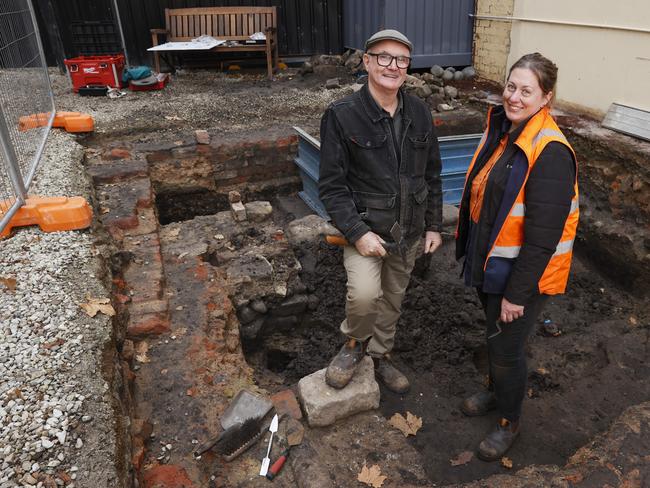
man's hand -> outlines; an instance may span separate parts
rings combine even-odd
[[[514,304],[510,302],[505,298],[502,298],[500,320],[504,323],[509,323],[523,316],[524,312],[524,306]]]
[[[371,231],[366,233],[359,239],[354,244],[358,252],[363,256],[375,256],[384,257],[387,253],[382,243],[386,242],[382,238],[373,232]]]
[[[430,231],[425,232],[424,253],[433,253],[439,248],[442,243],[441,233]]]

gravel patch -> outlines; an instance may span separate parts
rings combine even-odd
[[[72,92],[69,80],[56,72],[50,72],[58,110],[87,112],[95,118],[97,135],[105,134],[130,136],[138,132],[157,132],[160,138],[161,131],[174,132],[202,129],[219,129],[225,133],[266,128],[277,125],[286,126],[288,122],[310,126],[317,124],[324,110],[328,104],[353,91],[350,84],[331,90],[325,89],[325,80],[312,76],[303,77],[290,69],[279,74],[277,80],[272,82],[262,77],[230,75],[214,71],[184,71],[173,75],[169,84],[162,91],[140,92],[125,90],[126,95],[112,100],[106,97],[82,97]]]
[[[90,231],[43,233],[35,227],[17,230],[14,236],[0,242],[0,387],[0,488],[20,486],[51,486],[52,482],[68,486],[120,486],[113,463],[116,447],[109,386],[102,377],[102,354],[110,340],[112,327],[110,319],[102,314],[90,319],[79,306],[87,297],[107,297],[108,293],[100,280],[99,262]],[[81,167],[82,149],[71,135],[53,129],[30,194],[46,196],[89,196],[89,188]]]

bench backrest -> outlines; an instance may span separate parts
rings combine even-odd
[[[198,8],[165,9],[166,28],[170,33],[170,40],[177,41],[188,41],[202,35],[208,35],[216,38],[232,40],[244,40],[256,32],[264,32],[268,27],[277,28],[277,22],[276,7],[206,7]]]

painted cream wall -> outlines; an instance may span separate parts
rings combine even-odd
[[[613,101],[650,111],[650,32],[645,33],[585,27],[543,24],[515,20],[512,24],[510,48],[507,65],[511,65],[523,54],[538,51],[558,64],[559,72],[556,96],[559,101],[581,106],[601,115],[605,113]],[[621,26],[650,30],[650,0],[624,0],[616,2],[605,0],[544,0],[516,0],[513,15],[518,17]]]

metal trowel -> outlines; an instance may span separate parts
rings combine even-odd
[[[266,476],[270,463],[270,454],[274,435],[277,431],[279,421],[277,413],[273,418],[270,425],[269,430],[271,432],[271,436],[269,440],[266,457],[262,461],[260,472],[260,476]]]

